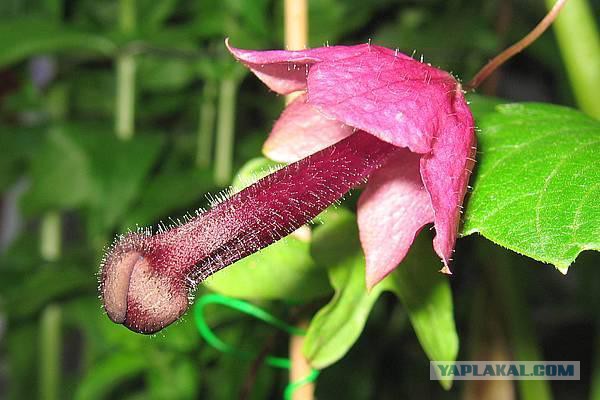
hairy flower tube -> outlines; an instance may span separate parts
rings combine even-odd
[[[300,51],[249,51],[228,47],[231,53],[258,76],[269,88],[281,94],[303,91],[283,112],[265,145],[265,153],[273,159],[291,163],[180,226],[153,234],[143,231],[120,237],[105,257],[100,274],[100,289],[105,309],[112,320],[138,332],[153,333],[177,320],[187,309],[190,297],[197,284],[219,270],[275,242],[309,221],[352,188],[368,181],[357,206],[360,237],[367,262],[367,286],[372,287],[393,270],[404,258],[418,232],[427,224],[433,223],[436,231],[434,247],[447,272],[457,235],[461,206],[466,190],[475,148],[473,121],[459,83],[449,74],[390,49],[366,44],[354,46],[333,46]]]

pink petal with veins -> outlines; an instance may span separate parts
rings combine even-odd
[[[395,54],[392,50],[381,47],[366,44],[351,46],[335,46],[295,51],[276,50],[264,51],[245,50],[231,47],[227,38],[225,44],[232,55],[246,66],[262,81],[272,90],[280,94],[286,94],[305,89],[310,66],[317,63],[327,61],[335,61],[366,53],[375,48],[384,53]],[[410,58],[402,54],[401,57]]]
[[[405,56],[400,57],[389,51],[381,51],[379,47],[371,46],[371,50],[360,55],[331,62],[318,63],[312,67],[308,79],[308,101],[325,114],[356,128],[366,131],[385,141],[400,147],[407,147],[416,153],[428,153],[431,149],[432,141],[441,124],[439,112],[447,100],[447,93],[455,88],[456,82],[452,76],[445,72],[414,60]]]
[[[419,172],[419,155],[403,150],[394,155],[387,163],[370,177],[367,187],[361,195],[358,205],[358,223],[361,243],[366,259],[366,278],[368,288],[372,288],[396,268],[406,255],[416,236],[425,224],[433,222],[433,212],[428,194],[423,185]]]
[[[283,162],[295,162],[329,146],[352,134],[354,129],[334,119],[325,117],[311,105],[306,103],[306,94],[302,94],[287,106],[274,126],[270,135],[263,147],[263,153],[273,160]]]
[[[449,95],[448,107],[440,110],[442,123],[438,135],[433,144],[433,151],[421,158],[421,175],[424,183],[430,195],[433,208],[436,233],[434,240],[434,249],[444,262],[443,272],[450,273],[449,265],[456,240],[460,219],[462,204],[467,188],[469,177],[473,167],[476,144],[473,119],[458,83],[455,91]]]

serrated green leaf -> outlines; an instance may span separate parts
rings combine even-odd
[[[439,272],[439,262],[431,249],[429,239],[422,237],[415,240],[407,257],[386,280],[389,290],[396,294],[401,300],[409,316],[412,326],[423,349],[429,359],[433,361],[455,361],[459,350],[459,341],[454,321],[452,293],[447,277]],[[452,379],[447,377],[439,381],[446,390],[452,386]]]
[[[356,220],[353,214],[343,209],[328,210],[327,223],[315,230],[312,251],[314,259],[320,264],[327,267],[331,283],[335,290],[335,294],[331,301],[318,312],[312,320],[308,329],[303,350],[305,356],[313,367],[321,369],[333,364],[345,355],[360,336],[370,311],[385,286],[378,285],[368,293],[365,281],[365,260],[359,245]]]
[[[498,107],[496,113],[486,114],[479,121],[479,162],[466,212],[463,234],[467,235],[478,232],[495,243],[537,260],[555,265],[561,272],[566,273],[569,266],[582,250],[600,250],[600,139],[600,123],[572,109],[544,104],[506,104]]]

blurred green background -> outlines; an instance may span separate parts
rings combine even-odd
[[[279,399],[287,380],[286,372],[260,367],[255,377],[253,364],[219,353],[201,340],[191,317],[154,336],[137,335],[108,321],[98,298],[96,274],[103,251],[117,233],[174,219],[209,203],[205,195],[226,188],[242,165],[261,155],[261,146],[283,106],[283,98],[274,95],[227,54],[223,39],[228,36],[235,47],[263,49],[283,47],[283,6],[280,0],[1,0],[0,13],[0,398],[17,399],[115,398],[124,399]],[[534,261],[501,251],[512,269],[509,277],[497,278],[478,254],[489,246],[483,238],[470,237],[459,242],[455,260],[462,260],[452,279],[456,323],[461,341],[460,360],[475,354],[510,354],[510,323],[503,323],[507,309],[522,313],[518,324],[530,325],[535,348],[548,360],[582,360],[582,384],[552,382],[555,398],[587,398],[593,390],[600,393],[600,373],[593,374],[600,286],[597,255],[583,254],[567,277]],[[420,57],[466,81],[493,55],[528,32],[547,11],[542,1],[390,0],[310,0],[309,5],[310,46],[364,43],[368,40]],[[397,299],[386,293],[374,307],[362,336],[346,357],[320,375],[316,394],[320,399],[479,398],[477,390],[516,395],[514,386],[481,388],[458,383],[448,392],[428,379],[428,362]],[[532,100],[574,105],[573,96],[552,31],[510,62],[480,89],[481,94],[519,101]],[[214,308],[208,317],[220,336],[243,348],[264,349],[267,342],[274,353],[286,354],[288,341],[268,328],[233,311]],[[262,304],[282,317],[292,315],[298,307],[282,300]],[[353,210],[356,198],[352,194],[343,206]],[[506,282],[512,292],[508,301],[501,285]],[[600,2],[594,2],[596,20]]]

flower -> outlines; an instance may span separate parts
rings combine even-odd
[[[361,241],[367,260],[367,284],[371,288],[394,269],[406,254],[419,230],[432,221],[437,231],[433,246],[442,259],[447,272],[457,233],[461,206],[466,190],[474,146],[473,122],[459,83],[449,74],[394,51],[371,45],[325,47],[302,51],[250,51],[232,48],[227,44],[229,51],[273,90],[282,94],[305,90],[282,114],[265,145],[265,152],[274,159],[292,163],[262,179],[181,225],[153,233],[148,229],[119,236],[103,260],[100,273],[100,291],[105,310],[112,320],[138,332],[153,333],[176,321],[187,309],[195,286],[212,274],[280,239],[312,219],[352,188],[370,179],[359,201],[358,218]]]
[[[461,86],[452,75],[393,50],[369,44],[325,47],[300,51],[252,51],[233,48],[227,43],[230,52],[271,89],[281,94],[303,91],[282,113],[263,149],[267,156],[277,161],[294,162],[361,130],[401,149],[381,168],[372,174],[358,204],[358,221],[361,243],[365,254],[367,267],[366,276],[368,288],[372,287],[386,276],[402,261],[419,231],[427,224],[433,223],[436,231],[433,246],[443,263],[442,272],[450,273],[449,265],[457,236],[461,209],[473,163],[476,146],[473,119],[462,92]]]

